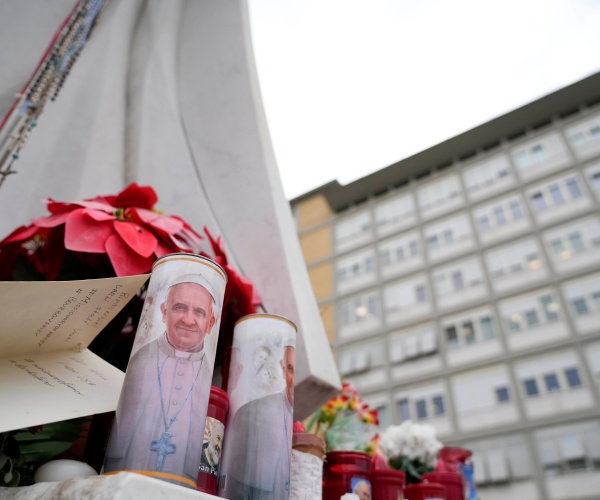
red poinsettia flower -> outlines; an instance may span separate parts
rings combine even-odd
[[[142,186],[132,183],[118,195],[100,196],[82,201],[66,202],[46,200],[51,215],[33,220],[30,226],[18,228],[0,243],[0,266],[5,270],[12,270],[19,255],[23,256],[42,274],[52,281],[57,277],[63,260],[65,249],[80,254],[106,254],[117,276],[133,275],[149,272],[156,259],[167,254],[179,252],[198,253],[201,237],[187,223],[177,216],[165,216],[153,209],[158,197],[150,186]]]

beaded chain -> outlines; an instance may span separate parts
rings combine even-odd
[[[47,102],[55,100],[83,47],[88,39],[107,0],[81,0],[60,27],[31,79],[25,86],[6,115],[0,122],[0,187],[8,175],[16,173],[13,166],[30,135],[31,131],[38,124],[38,118]]]

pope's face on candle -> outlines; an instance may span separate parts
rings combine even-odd
[[[161,305],[162,319],[166,326],[168,342],[175,348],[184,351],[193,351],[203,343],[205,337],[211,330],[215,322],[212,304],[212,297],[208,291],[200,285],[195,283],[181,283],[171,287],[168,292],[166,301]]]
[[[215,424],[212,429],[210,434],[209,447],[212,453],[214,453],[216,462],[220,459],[221,454],[223,437],[224,433],[224,428],[222,424]]]
[[[370,488],[367,482],[363,481],[359,481],[361,482],[357,483],[354,489],[354,493],[358,496],[360,500],[370,500],[371,496],[370,492]]]
[[[288,346],[284,348],[284,356],[280,363],[282,367],[286,383],[286,391],[288,399],[292,406],[294,402],[294,380],[295,358],[295,348]]]

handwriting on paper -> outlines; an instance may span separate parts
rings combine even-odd
[[[43,358],[40,360],[35,360],[30,357],[18,359],[8,359],[8,362],[18,369],[47,386],[52,387],[63,387],[75,394],[83,396],[86,388],[94,387],[100,384],[104,381],[108,380],[108,376],[100,371],[97,367],[88,367],[85,359],[81,356],[74,355],[72,356],[48,360]]]
[[[107,324],[109,319],[114,316],[114,311],[119,310],[129,301],[132,296],[130,292],[118,290],[123,288],[122,284],[117,284],[101,299],[97,301],[95,297],[99,290],[95,287],[89,288],[78,288],[74,296],[70,296],[60,305],[56,309],[35,332],[36,337],[43,335],[37,342],[39,348],[46,342],[64,325],[71,319],[80,308],[92,304],[97,304],[89,314],[83,320],[84,325],[96,329],[101,328]],[[66,335],[65,342],[70,343],[77,335],[81,330],[78,328],[74,328]]]

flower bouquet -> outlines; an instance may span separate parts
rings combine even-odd
[[[357,390],[347,383],[343,383],[342,390],[340,394],[329,401],[316,412],[310,420],[307,426],[307,431],[324,437],[326,444],[326,451],[351,450],[366,451],[372,445],[371,441],[379,424],[377,410],[369,408],[359,396]]]
[[[382,432],[380,438],[380,444],[388,460],[389,465],[393,468],[405,472],[408,484],[418,483],[422,474],[433,471],[436,464],[438,453],[443,446],[441,442],[437,440],[435,428],[430,425],[414,423],[407,419],[399,425],[391,425]]]

